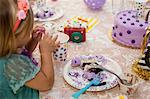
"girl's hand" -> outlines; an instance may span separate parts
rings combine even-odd
[[[35,49],[39,41],[41,40],[42,36],[45,32],[45,28],[43,27],[38,26],[36,27],[35,28],[32,33],[32,37],[28,43],[25,47],[28,51],[32,53]]]
[[[39,42],[41,39],[43,34],[45,34],[45,28],[41,26],[36,26],[32,33],[32,40]]]
[[[43,40],[42,38],[39,44],[40,46],[39,45],[41,54],[44,53],[42,54],[52,52],[58,47],[59,47],[60,42],[58,41],[57,40],[58,36],[52,37],[54,36],[50,36],[47,34],[45,34],[43,38]]]

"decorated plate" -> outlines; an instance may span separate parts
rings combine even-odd
[[[99,85],[90,87],[87,91],[101,91],[113,88],[114,87],[118,84],[117,77],[114,75],[105,71],[99,71],[99,65],[104,67],[114,72],[119,75],[123,74],[122,73],[121,67],[113,60],[107,57],[101,56],[92,55],[94,56],[89,55],[91,56],[80,56],[75,58],[71,60],[65,65],[64,70],[63,76],[64,76],[65,81],[73,87],[79,89],[81,89],[87,85],[93,79],[92,76],[95,77],[94,74],[96,75],[96,73],[100,72],[101,82]],[[95,70],[96,67],[96,72],[94,73],[88,70]],[[77,63],[81,64],[78,66],[77,67],[76,63]],[[80,62],[77,60],[81,60]],[[92,66],[92,68],[89,67]],[[90,75],[90,76],[88,75],[89,73]],[[91,79],[90,77],[91,75]],[[75,66],[74,64],[75,63]]]
[[[34,15],[34,20],[37,21],[50,21],[58,19],[62,17],[63,15],[64,14],[62,9],[61,8],[57,8],[48,6],[38,8],[37,6],[32,6],[33,11]]]

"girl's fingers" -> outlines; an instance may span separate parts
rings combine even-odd
[[[38,29],[44,26],[40,26],[38,25],[34,27],[34,29]]]
[[[50,43],[52,40],[53,35],[52,37],[52,35],[48,35],[49,41]]]
[[[53,39],[53,40],[55,43],[58,38],[58,35],[56,35]]]
[[[43,34],[40,32],[39,34],[38,32],[37,39],[41,40],[39,39],[41,39]]]
[[[33,33],[35,33],[39,30],[35,29],[34,28]]]
[[[38,33],[33,33],[32,36],[34,38],[36,38],[38,35]]]
[[[60,47],[60,42],[58,40],[56,43],[55,41],[54,48],[56,49]]]
[[[60,45],[60,41],[56,41],[55,44],[55,45],[59,47]]]
[[[45,28],[41,26],[36,26],[33,31],[34,32],[40,31],[44,33],[45,32]]]
[[[55,48],[59,47],[60,43],[60,41],[57,41],[58,37],[59,36],[55,36],[55,37],[51,35],[50,36],[48,33],[44,34],[43,40],[45,43],[46,45],[46,41],[48,45],[49,44],[48,46],[50,46],[54,48]]]
[[[48,38],[48,34],[46,34],[43,36],[43,40],[46,40]]]

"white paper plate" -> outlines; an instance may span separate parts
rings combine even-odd
[[[83,70],[81,68],[77,67],[72,67],[71,64],[71,60],[65,65],[64,70],[63,76],[66,82],[70,85],[75,88],[80,89],[86,86],[86,85],[90,82],[86,80],[85,82],[83,79],[82,74]],[[103,71],[103,75],[104,74],[106,75],[106,79],[105,77],[104,79],[106,83],[105,85],[99,86],[94,86],[90,87],[87,91],[102,91],[113,88],[114,87],[118,84],[117,78],[116,76],[105,71]],[[109,69],[110,70],[115,71],[116,74],[120,75],[122,74],[122,70],[120,66],[113,60],[109,58],[105,57],[105,58],[107,61],[106,66],[105,64],[105,68]],[[82,75],[80,76],[78,77],[80,78],[77,78],[69,76],[69,72],[72,71],[78,72]]]
[[[43,21],[41,22],[47,21],[51,21],[61,18],[63,15],[64,14],[62,9],[60,8],[53,8],[55,13],[53,13],[55,14],[51,16],[51,17],[43,19],[39,18],[34,18],[34,21]]]

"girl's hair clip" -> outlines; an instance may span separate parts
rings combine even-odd
[[[27,0],[18,0],[17,4],[18,2],[18,7],[17,18],[13,31],[15,32],[19,26],[21,22],[21,20],[24,20],[26,18],[27,14],[28,11],[30,7],[29,6],[29,1]]]
[[[29,4],[28,0],[18,0],[18,10],[19,10],[17,14],[18,19],[21,20],[26,18],[26,15],[29,9]]]

